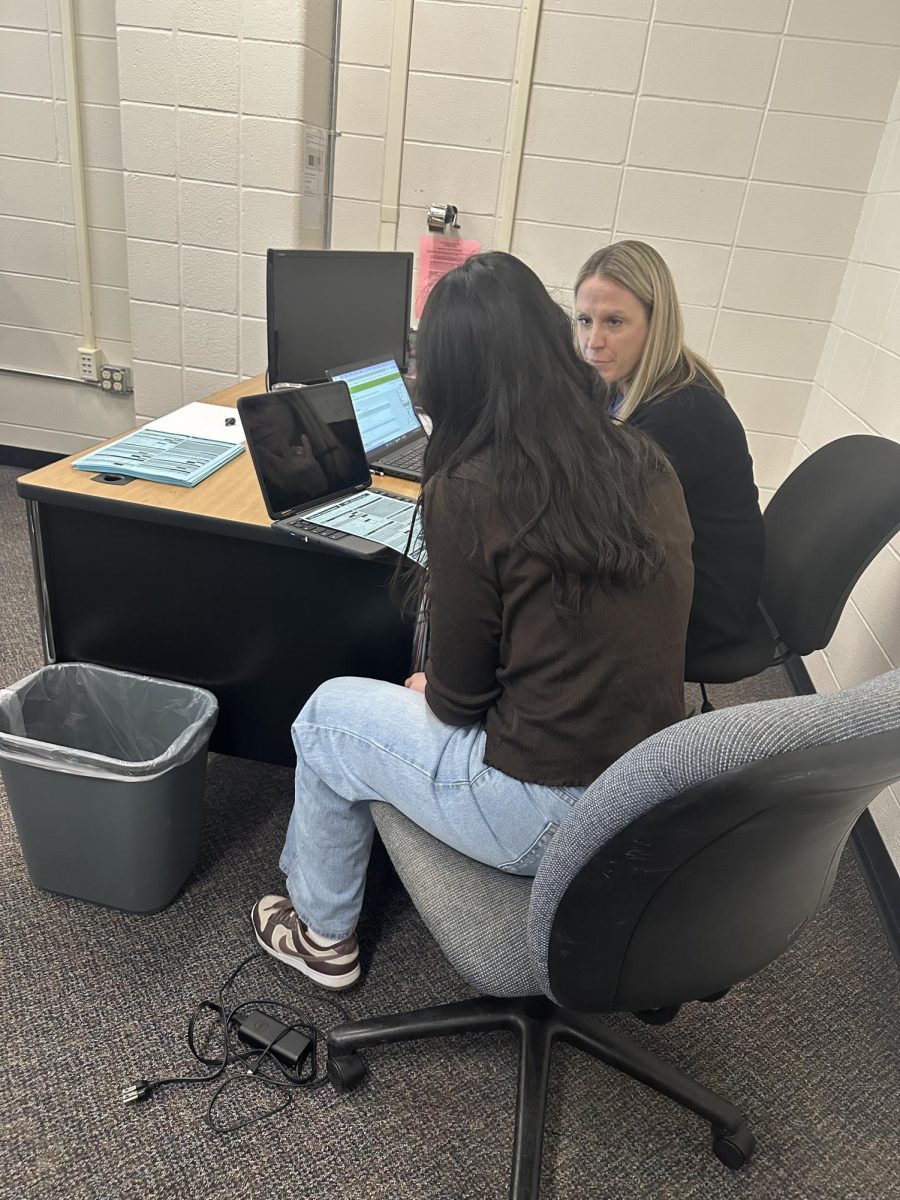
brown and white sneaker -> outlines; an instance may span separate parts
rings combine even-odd
[[[280,961],[299,970],[320,986],[333,990],[342,990],[352,986],[360,979],[358,940],[355,933],[332,945],[321,945],[301,921],[288,898],[268,894],[258,901],[250,911],[256,938],[263,949]]]

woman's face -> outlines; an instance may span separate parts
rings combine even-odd
[[[594,275],[583,281],[576,294],[576,320],[577,336],[583,356],[594,368],[607,384],[630,380],[639,362],[649,333],[649,325],[645,307],[633,292],[602,276]]]

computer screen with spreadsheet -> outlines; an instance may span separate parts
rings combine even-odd
[[[328,372],[330,379],[347,383],[366,454],[390,446],[414,432],[421,432],[421,427],[404,380],[395,361],[388,359],[349,368],[339,368]]]

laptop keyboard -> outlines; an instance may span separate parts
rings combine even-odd
[[[300,535],[314,535],[316,539],[340,541],[354,536],[380,543],[425,565],[425,552],[422,544],[416,505],[409,498],[377,489],[367,489],[308,511],[308,517],[301,513],[285,519],[278,524]],[[415,519],[417,530],[410,544],[410,526]]]
[[[383,460],[385,466],[396,466],[410,470],[421,470],[423,463],[424,451],[427,444],[425,441],[417,441],[404,450],[387,456]]]
[[[283,524],[302,533],[309,533],[332,540],[338,541],[343,539],[347,536],[343,531],[329,528],[300,518],[286,519]]]

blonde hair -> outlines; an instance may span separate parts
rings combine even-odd
[[[724,395],[724,388],[710,365],[685,345],[683,319],[671,272],[660,254],[645,242],[627,240],[612,244],[597,251],[582,266],[575,283],[575,295],[586,280],[594,276],[601,276],[631,291],[642,304],[647,315],[649,331],[639,362],[631,378],[623,401],[616,413],[618,420],[626,421],[640,405],[670,393],[702,377],[714,388]]]

